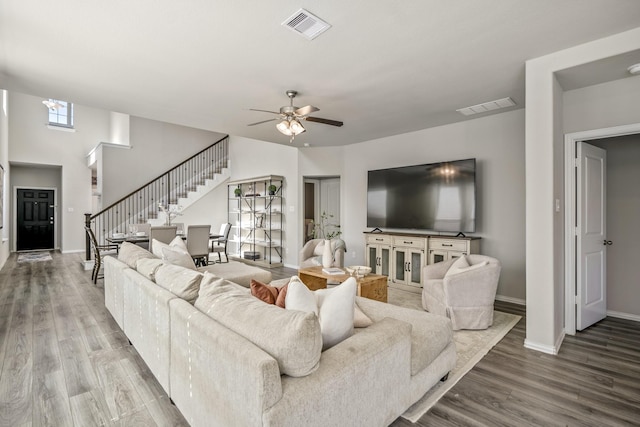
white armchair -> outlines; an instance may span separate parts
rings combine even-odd
[[[322,265],[322,257],[324,245],[324,239],[312,239],[305,243],[305,244],[299,253],[299,260],[300,264],[299,268],[304,268]],[[332,239],[331,242],[333,258],[333,262],[332,267],[344,268],[344,255],[346,251],[346,247],[345,242],[341,239]]]
[[[481,255],[469,255],[456,259],[425,266],[423,270],[424,285],[422,296],[422,302],[423,308],[431,313],[442,315],[451,318],[453,330],[466,329],[485,329],[492,325],[493,319],[493,309],[496,292],[501,269],[501,264],[497,259]]]

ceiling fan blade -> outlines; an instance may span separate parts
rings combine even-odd
[[[327,119],[315,117],[306,117],[305,120],[307,121],[320,123],[339,127],[343,126],[343,122],[334,120]]]
[[[294,111],[295,116],[305,116],[314,112],[319,111],[319,108],[316,107],[311,105],[306,105],[308,106],[301,107]]]
[[[278,115],[281,113],[272,111],[267,110],[257,109],[248,109],[251,111],[265,112],[274,114]]]
[[[270,119],[257,122],[246,125],[248,126],[252,126],[256,125],[273,121],[278,120],[274,118],[275,119]]]

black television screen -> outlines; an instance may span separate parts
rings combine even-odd
[[[474,232],[476,227],[475,220],[476,206],[475,159],[453,161],[368,171],[367,214],[367,226],[372,227],[401,229],[415,229],[445,232]]]

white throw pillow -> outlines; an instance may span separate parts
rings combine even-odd
[[[181,236],[176,236],[169,244],[169,246],[175,249],[179,249],[183,251],[184,252],[188,253],[187,245]]]
[[[467,256],[462,256],[454,262],[446,273],[444,277],[448,277],[454,275],[477,269],[482,267],[488,265],[488,261],[483,261],[476,264],[470,265],[466,257]]]
[[[159,241],[155,239],[152,239],[152,250],[153,254],[159,258],[163,258],[162,251],[165,248],[170,248],[174,250],[179,250],[183,252],[188,253],[186,244],[180,236],[177,236],[168,244]]]
[[[319,319],[323,342],[323,351],[337,344],[353,334],[355,298],[357,289],[356,279],[351,277],[341,284],[331,289],[322,289],[315,291],[311,291],[295,275],[289,283],[285,303],[286,309],[317,313]]]
[[[193,258],[187,253],[179,249],[174,249],[168,246],[162,248],[162,260],[166,263],[181,266],[189,269],[196,270],[196,267]]]

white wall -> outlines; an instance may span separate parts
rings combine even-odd
[[[469,158],[477,158],[477,232],[470,235],[481,237],[481,253],[499,258],[503,266],[498,291],[498,295],[521,301],[525,300],[524,183],[524,110],[517,110],[505,113],[348,146],[343,149],[344,155],[335,155],[334,159],[342,158],[343,165],[342,184],[342,221],[343,237],[349,250],[348,263],[364,263],[364,238],[363,233],[366,229],[367,170]]]
[[[0,164],[4,168],[5,172],[3,188],[3,199],[1,200],[3,212],[2,229],[0,232],[0,269],[3,267],[10,253],[10,241],[9,237],[10,229],[10,217],[9,213],[10,201],[10,188],[9,184],[10,174],[8,150],[9,140],[9,93],[5,90],[0,90]]]
[[[150,181],[223,137],[223,134],[136,117],[130,117],[130,150],[106,146],[102,149],[102,173],[101,177],[102,197],[101,203],[104,208]]]
[[[9,98],[9,106],[11,113],[9,132],[9,162],[17,164],[58,166],[62,168],[62,187],[58,201],[62,236],[60,240],[60,248],[63,252],[84,251],[85,245],[84,214],[91,211],[91,172],[86,163],[86,156],[92,148],[100,142],[108,140],[110,128],[109,112],[79,105],[74,105],[74,122],[76,133],[47,129],[47,110],[41,102],[43,98],[12,92]],[[12,245],[15,249],[15,241]]]
[[[231,161],[231,181],[240,180],[269,175],[279,175],[285,178],[284,199],[284,235],[283,256],[285,265],[289,267],[297,267],[297,257],[302,237],[298,225],[302,222],[303,206],[301,192],[302,180],[298,165],[298,148],[241,137],[231,136],[229,146],[229,153]],[[225,197],[218,202],[226,204],[226,192]]]
[[[526,215],[526,247],[527,321],[525,347],[556,354],[563,339],[564,329],[563,280],[559,276],[559,269],[556,264],[564,259],[564,243],[554,236],[558,233],[564,236],[564,226],[560,225],[554,210],[555,200],[563,195],[558,193],[563,175],[558,157],[562,155],[563,138],[559,135],[559,121],[571,120],[563,109],[561,90],[554,76],[555,72],[589,63],[601,59],[640,49],[640,28],[632,30],[527,61],[526,66]]]
[[[611,127],[635,123],[640,123],[640,76],[632,76],[625,78],[584,88],[563,92],[563,125],[565,133],[570,133]]]

